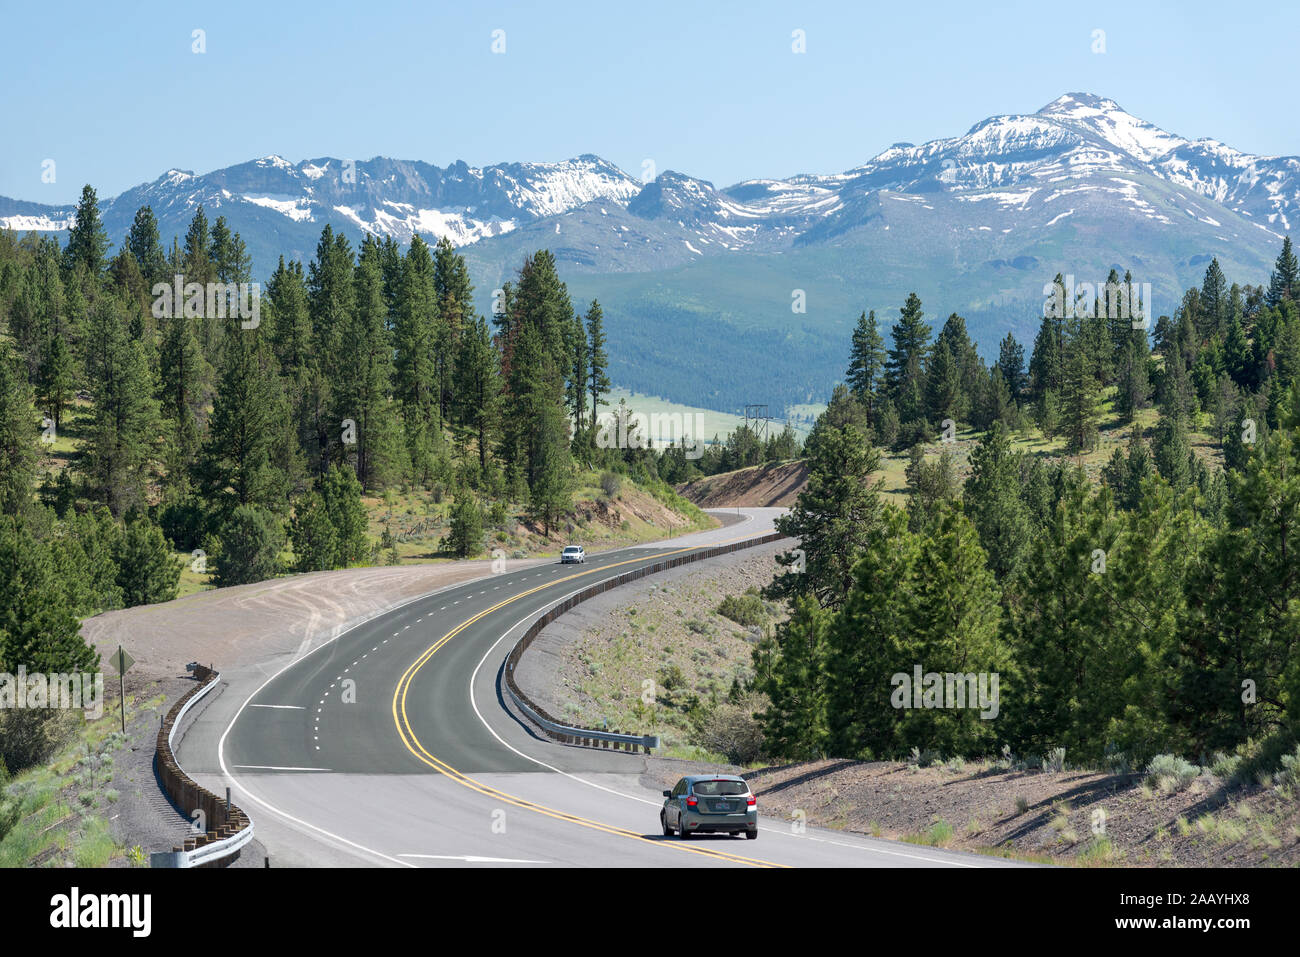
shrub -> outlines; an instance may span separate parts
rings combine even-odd
[[[1296,786],[1300,785],[1300,745],[1298,745],[1293,753],[1282,755],[1280,759],[1281,769],[1277,776],[1282,779],[1280,783]]]
[[[1215,752],[1209,767],[1210,773],[1217,778],[1224,780],[1229,780],[1236,777],[1242,761],[1241,755],[1227,755],[1222,752]]]
[[[621,493],[622,478],[614,472],[604,471],[600,478],[600,486],[605,495],[611,498],[617,497]]]
[[[684,674],[680,666],[675,663],[671,663],[662,667],[658,673],[658,683],[665,691],[674,691],[684,687],[686,682]]]
[[[914,746],[911,750],[909,761],[910,766],[918,768],[924,768],[929,767],[943,761],[941,754],[937,751],[929,749],[922,750]]]
[[[1170,754],[1161,754],[1153,758],[1146,770],[1146,783],[1151,787],[1156,788],[1166,793],[1172,793],[1184,790],[1200,773],[1200,768],[1177,756]]]
[[[1042,762],[1043,770],[1050,772],[1063,772],[1066,768],[1065,757],[1066,753],[1066,749],[1062,747],[1058,747],[1053,749],[1044,756]]]
[[[731,764],[744,765],[756,761],[762,751],[763,737],[761,726],[748,704],[721,703],[700,720],[696,736],[697,743],[708,750],[724,755]]]
[[[726,596],[717,610],[719,614],[745,627],[761,626],[766,620],[767,612],[763,602],[759,596],[751,594],[746,594],[741,596]]]

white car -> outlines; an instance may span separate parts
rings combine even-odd
[[[561,554],[560,560],[562,564],[575,563],[585,563],[585,552],[582,546],[578,545],[565,546]]]

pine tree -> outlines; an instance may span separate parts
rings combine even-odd
[[[159,413],[155,397],[156,389],[143,344],[129,340],[123,306],[113,295],[99,298],[92,315],[86,366],[94,401],[93,421],[87,443],[86,456],[82,463],[95,496],[119,516],[130,506],[143,502],[151,465],[156,459]]]
[[[80,270],[96,289],[106,264],[108,250],[111,245],[104,230],[95,191],[88,183],[83,188],[76,210],[74,223],[69,232],[68,243],[64,251],[64,268],[69,273],[76,273]]]
[[[7,342],[0,340],[0,458],[5,466],[0,476],[0,517],[24,517],[32,505],[32,492],[39,455],[37,417],[33,408],[31,392]]]
[[[826,411],[819,418],[805,444],[804,454],[810,476],[789,514],[779,518],[775,526],[784,534],[799,540],[800,554],[788,553],[779,557],[777,562],[788,570],[779,575],[765,593],[771,599],[782,599],[811,594],[824,609],[835,610],[841,605],[853,581],[852,569],[880,517],[882,505],[874,473],[878,471],[880,456],[859,424],[837,418],[845,406],[859,407],[843,386],[837,386]]]
[[[1145,346],[1145,332],[1138,330],[1129,338],[1127,350],[1120,358],[1118,367],[1117,390],[1115,400],[1115,408],[1122,420],[1131,422],[1137,412],[1149,406],[1151,391],[1148,373],[1148,358]]]
[[[362,562],[368,554],[367,536],[368,518],[361,498],[362,488],[353,470],[346,466],[332,465],[321,482],[321,493],[327,513],[335,530],[337,547],[336,560],[340,568]]]
[[[864,528],[856,564],[851,568],[851,586],[838,599],[842,609],[829,623],[825,641],[825,709],[827,725],[826,753],[867,760],[893,756],[899,749],[896,736],[897,712],[891,701],[890,675],[901,673],[910,675],[917,660],[907,642],[908,622],[902,614],[915,581],[914,571],[919,555],[919,539],[907,531],[905,515],[892,505],[884,505],[875,522]]]
[[[464,258],[456,253],[449,239],[444,236],[439,240],[434,253],[434,277],[438,306],[437,319],[435,323],[435,375],[438,385],[439,416],[443,421],[447,418],[453,399],[453,379],[455,358],[459,350],[460,338],[473,322],[472,287]]]
[[[588,343],[587,355],[588,369],[588,386],[591,399],[591,416],[590,421],[593,426],[597,424],[599,408],[604,402],[602,397],[610,391],[611,383],[608,374],[608,355],[606,351],[606,338],[603,328],[603,312],[597,300],[593,299],[585,317]]]
[[[56,431],[62,428],[64,410],[72,398],[75,370],[73,357],[63,336],[56,332],[51,337],[47,348],[42,356],[37,378],[38,396],[42,408],[53,421]]]
[[[136,515],[126,521],[116,559],[117,581],[125,607],[169,601],[176,597],[182,566],[175,557],[161,529],[142,515]]]
[[[1096,406],[1099,392],[1092,352],[1084,333],[1083,320],[1078,316],[1070,321],[1062,379],[1061,406],[1061,431],[1065,436],[1068,449],[1073,452],[1090,450],[1097,442],[1097,413]]]
[[[455,504],[452,510],[446,549],[459,558],[473,557],[482,551],[483,523],[480,507],[468,490],[462,490],[457,494]]]
[[[13,675],[21,664],[30,672],[70,673],[92,671],[98,667],[100,656],[81,639],[79,620],[69,604],[64,587],[56,572],[48,546],[34,538],[29,530],[10,516],[0,517],[0,670]]]
[[[1284,300],[1296,300],[1300,295],[1300,262],[1293,250],[1289,235],[1284,238],[1283,245],[1270,278],[1266,300],[1268,305],[1275,308],[1280,306]]]
[[[387,308],[383,294],[383,283],[379,244],[369,236],[363,247],[356,270],[354,311],[343,318],[339,344],[342,353],[349,361],[343,364],[334,387],[335,417],[340,429],[349,420],[355,424],[355,449],[344,448],[344,453],[355,451],[357,474],[363,488],[375,488],[391,477],[395,455],[396,426],[388,400],[392,379],[393,351],[387,326]]]
[[[963,488],[963,505],[978,534],[980,542],[988,557],[989,567],[999,581],[1007,581],[1016,570],[1030,534],[1030,515],[1021,495],[1021,455],[1013,451],[1008,431],[1001,422],[995,422],[970,455],[971,470]]]
[[[852,394],[867,410],[868,422],[874,422],[874,409],[880,387],[886,354],[883,339],[878,330],[874,309],[861,315],[853,332],[849,366],[846,373],[846,381]]]
[[[1187,488],[1192,478],[1191,463],[1191,452],[1185,419],[1180,415],[1162,415],[1157,423],[1153,443],[1153,455],[1154,463],[1161,476],[1168,482],[1176,492],[1181,492]]]
[[[770,754],[792,760],[810,760],[821,755],[826,733],[825,676],[826,634],[831,618],[811,597],[798,597],[793,600],[790,617],[778,625],[775,640],[762,643],[754,651],[756,689],[767,695],[768,705],[757,717],[763,727],[764,747]]]
[[[1201,291],[1201,326],[1198,331],[1202,338],[1207,339],[1219,334],[1223,329],[1227,321],[1229,303],[1226,279],[1216,256],[1211,262],[1205,273]]]
[[[255,504],[240,504],[232,510],[220,527],[219,540],[211,544],[214,567],[212,578],[218,588],[263,581],[274,577],[281,572],[280,554],[285,542],[283,526],[275,515]]]
[[[501,386],[498,368],[498,357],[490,339],[486,321],[478,316],[473,328],[461,338],[461,347],[456,367],[456,386],[455,393],[458,404],[457,418],[476,436],[480,470],[486,471],[489,451],[498,433],[501,404]]]
[[[887,389],[900,408],[900,416],[906,424],[908,417],[902,413],[905,396],[919,394],[924,363],[929,359],[931,327],[924,321],[921,300],[912,292],[900,310],[900,318],[890,331],[894,346],[889,350],[885,370],[885,378]]]
[[[314,490],[299,498],[295,506],[290,533],[294,553],[296,570],[301,572],[320,571],[340,567],[338,543],[338,535],[322,496]]]
[[[1024,362],[1024,348],[1010,332],[999,345],[999,357],[996,364],[1013,399],[1018,398],[1026,385],[1026,374]]]
[[[150,290],[155,283],[168,282],[166,257],[161,244],[157,221],[150,206],[146,205],[138,209],[126,238],[126,247],[134,257]]]
[[[285,477],[277,474],[271,462],[279,408],[273,359],[259,330],[240,330],[227,337],[217,393],[196,471],[207,504],[224,517],[238,506],[255,505],[273,512],[282,512],[287,506]],[[253,522],[246,513],[243,522]]]

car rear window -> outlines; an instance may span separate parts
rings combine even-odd
[[[743,795],[748,793],[748,785],[743,781],[717,780],[696,781],[693,789],[695,794],[706,796],[737,795]]]

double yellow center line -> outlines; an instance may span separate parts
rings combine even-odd
[[[778,864],[698,846],[693,847],[683,842],[652,839],[632,830],[602,823],[591,819],[550,808],[501,791],[458,771],[428,751],[420,742],[412,726],[406,710],[407,695],[419,671],[441,647],[468,627],[491,613],[514,602],[545,589],[624,565],[642,562],[644,557],[615,563],[565,577],[532,588],[510,597],[463,621],[428,647],[401,677],[394,692],[392,710],[398,733],[407,749],[418,759],[461,785],[504,803],[608,834],[755,867],[783,867]],[[660,559],[710,546],[692,546],[652,556]],[[717,544],[726,544],[744,539],[736,538]]]

